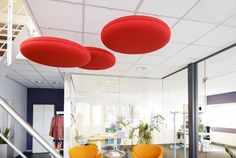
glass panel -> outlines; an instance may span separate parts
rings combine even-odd
[[[70,145],[72,147],[80,144],[89,143],[96,143],[102,151],[106,152],[110,147],[114,148],[118,144],[119,151],[125,147],[129,147],[138,143],[146,143],[161,144],[165,143],[164,132],[165,122],[162,118],[163,113],[162,98],[162,80],[158,80],[135,78],[124,78],[114,77],[96,76],[76,75],[72,75],[71,87],[70,92],[71,97],[70,100],[71,109],[65,109],[65,115],[68,115],[68,112],[72,114],[74,119],[72,122],[71,131],[72,131]],[[149,131],[141,131],[144,132],[150,132],[150,134],[143,136],[139,133],[141,130],[141,125],[147,126]],[[133,129],[134,129],[133,137],[129,137]],[[76,112],[71,112],[74,108]],[[155,129],[157,126],[158,130]],[[66,92],[68,92],[67,88]]]
[[[163,141],[166,145],[164,147],[165,150],[164,157],[173,158],[171,157],[178,158],[184,158],[188,157],[187,151],[188,145],[188,89],[187,74],[187,70],[183,70],[183,71],[177,73],[163,80],[163,108],[164,116],[166,119],[165,125],[164,126]]]
[[[236,48],[234,47],[220,54],[206,60],[198,64],[199,78],[199,106],[203,109],[199,109],[199,133],[200,139],[199,143],[200,157],[213,158],[219,157],[222,158],[227,158],[230,156],[225,152],[224,145],[236,147],[236,123],[235,125],[236,97],[236,63],[235,65],[236,57],[236,53],[235,55]],[[235,153],[236,149],[231,149]]]

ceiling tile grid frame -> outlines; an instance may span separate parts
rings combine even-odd
[[[233,13],[231,8],[225,14],[227,15],[222,15],[219,19],[215,19],[204,10],[205,14],[195,15],[204,8],[203,4],[212,5],[208,12],[213,12],[214,8],[213,0],[182,0],[178,1],[174,0],[168,0],[164,1],[158,0],[131,0],[128,2],[124,0],[119,1],[99,0],[52,0],[54,1],[45,0],[39,1],[27,0],[29,7],[33,13],[34,18],[43,35],[50,35],[67,38],[76,42],[83,43],[87,46],[92,45],[105,48],[99,37],[102,27],[106,23],[115,18],[131,14],[143,14],[158,17],[166,21],[172,30],[172,37],[170,43],[162,49],[152,53],[138,57],[126,57],[113,52],[118,58],[117,62],[120,64],[128,64],[129,66],[127,70],[119,69],[119,65],[117,63],[117,70],[109,70],[96,73],[99,74],[114,75],[116,71],[119,74],[126,74],[132,70],[137,65],[139,66],[143,64],[152,67],[154,63],[156,69],[170,65],[168,69],[172,69],[172,72],[183,66],[188,64],[188,62],[193,62],[201,58],[211,54],[216,50],[225,46],[226,42],[236,39],[235,35],[228,33],[224,34],[230,26],[233,33],[235,28],[235,16],[231,15]],[[223,6],[222,7],[219,12],[222,13],[236,3],[231,0],[226,0],[227,5]],[[164,74],[167,69],[159,70],[152,69],[152,71],[148,72],[149,76],[155,76],[154,73],[160,72],[160,74]],[[149,59],[148,55],[153,56],[157,56],[156,61],[158,64],[155,65],[155,60]],[[202,50],[201,55],[191,54],[193,53],[197,53],[194,48],[200,51]],[[74,68],[72,72],[83,72],[83,70]],[[220,37],[222,33],[224,35],[225,41],[221,41]],[[169,62],[177,60],[174,66]],[[169,58],[167,60],[163,60],[164,56]],[[38,9],[44,6],[47,7],[43,9]],[[65,69],[57,69],[63,72]],[[198,17],[207,16],[202,19]],[[87,72],[85,73],[97,74],[95,73]],[[50,7],[54,9],[46,9]],[[61,20],[57,19],[61,16]],[[48,71],[46,67],[44,71]],[[55,73],[55,77],[59,77]],[[46,23],[44,19],[48,20]],[[218,39],[214,41],[211,39]],[[72,70],[70,68],[67,72]],[[36,65],[33,66],[37,69]]]

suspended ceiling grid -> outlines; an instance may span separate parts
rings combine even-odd
[[[44,67],[41,71],[51,75],[56,80],[58,76],[61,76],[62,72],[68,72],[89,74],[134,77],[160,78],[191,63],[211,54],[227,46],[236,42],[236,0],[225,0],[223,4],[221,0],[128,0],[120,0],[118,1],[112,0],[42,0],[38,1],[30,0],[26,0],[25,3],[40,32],[44,35],[55,36],[65,38],[82,44],[86,46],[96,46],[105,48],[100,39],[100,33],[103,26],[110,21],[116,18],[127,15],[136,14],[148,15],[157,17],[165,21],[171,27],[172,33],[171,41],[165,48],[149,54],[141,55],[124,55],[113,51],[117,58],[117,64],[111,69],[100,71],[90,71],[77,68],[69,69]],[[17,72],[35,84],[35,81],[31,79],[31,72],[38,73],[31,69],[28,73],[21,73],[26,70],[23,68]],[[48,76],[44,76],[44,73],[37,74],[44,80],[48,78],[49,82],[54,82]],[[22,62],[25,67],[32,66],[38,69],[38,65],[33,63],[29,66],[29,62]],[[146,67],[147,71],[137,71],[137,67]],[[52,87],[50,85],[36,85],[41,87]],[[50,71],[55,70],[54,74]],[[34,87],[35,85],[30,85]]]

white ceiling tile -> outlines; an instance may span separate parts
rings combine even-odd
[[[47,79],[46,77],[47,81],[51,82],[49,83],[56,82],[61,82],[63,85],[64,81],[62,78],[56,77],[47,77]]]
[[[169,42],[168,44],[161,49],[157,51],[150,53],[150,55],[158,55],[165,56],[169,57],[174,55],[179,51],[188,45],[186,44],[179,43]]]
[[[23,85],[28,88],[40,88],[38,86],[27,80],[17,80],[17,82],[21,83]]]
[[[25,78],[20,75],[19,75],[16,73],[12,71],[13,72],[8,72],[7,77],[8,77],[19,82],[19,81],[23,81],[23,80],[27,81]]]
[[[61,75],[58,71],[58,73],[54,72],[46,72],[44,71],[39,73],[42,75],[47,79],[50,78],[48,79],[52,78],[55,78],[62,79]]]
[[[210,24],[197,22],[184,20],[181,20],[172,30],[172,35],[171,40],[175,42],[190,43],[192,42],[206,33],[214,27],[215,27],[215,24]]]
[[[174,57],[169,60],[167,62],[168,65],[179,65],[177,66],[187,65],[191,63],[192,63],[193,59],[185,58]]]
[[[34,71],[34,69],[31,65],[27,63],[28,64],[14,64],[10,65],[10,69],[11,68],[17,71],[22,71],[20,70],[27,71]]]
[[[155,15],[157,16],[151,14],[149,15],[145,13],[139,13],[136,15],[141,15],[153,17],[157,18],[163,21],[171,28],[178,20],[178,18],[170,17],[163,16],[159,16]]]
[[[16,59],[15,61],[14,59],[14,64],[28,64],[28,60],[26,60]]]
[[[96,74],[101,75],[107,70],[92,70],[80,69],[80,73],[85,74]]]
[[[223,0],[201,0],[186,16],[185,18],[195,20],[204,21],[209,22],[218,23],[222,22],[231,16],[236,13],[236,1],[234,0],[224,0],[223,4],[222,1]]]
[[[116,61],[118,63],[128,64],[135,63],[144,55],[132,55],[119,53],[115,53]]]
[[[173,72],[180,69],[180,68],[184,68],[182,67],[186,66],[194,61],[194,59],[182,58],[177,57],[173,57],[171,58],[159,66],[161,67],[165,67],[167,69],[171,69],[171,72]]]
[[[84,46],[90,46],[97,47],[105,49],[109,50],[107,49],[109,48],[106,48],[103,44],[101,40],[100,35],[96,34],[86,34],[85,32],[84,37]]]
[[[44,80],[38,72],[32,71],[19,71],[18,73],[25,77],[26,78],[30,80],[32,79],[37,80]]]
[[[137,72],[139,73],[135,72],[132,72],[128,71],[123,74],[124,76],[133,77],[143,77],[148,73],[142,72]]]
[[[164,73],[157,73],[155,74],[153,73],[149,73],[144,75],[148,78],[162,78],[164,75]]]
[[[51,36],[61,38],[65,38],[65,39],[73,41],[79,43],[80,45],[82,41],[82,37],[81,33],[73,32],[66,31],[60,30],[56,30],[50,29],[40,28],[41,31],[44,36]]]
[[[198,45],[191,45],[187,47],[181,51],[176,55],[176,57],[189,58],[196,59],[200,59],[207,56],[212,54],[216,52],[219,49],[215,47],[200,46]]]
[[[117,70],[107,70],[102,73],[105,75],[118,76],[120,76],[124,74],[125,70],[115,71]]]
[[[154,65],[159,65],[168,59],[168,57],[162,56],[147,55],[145,55],[136,63],[139,64]]]
[[[66,0],[64,1],[74,3],[78,3],[82,4],[83,2],[83,0]],[[57,1],[61,1],[59,0],[54,0]]]
[[[218,63],[222,63],[222,67],[227,65],[228,61],[232,59],[235,61],[236,61],[236,47],[234,47],[232,48],[227,50],[222,53],[215,56],[206,60],[207,67],[209,68],[211,66],[215,67],[213,66]]]
[[[90,4],[98,6],[106,7],[111,8],[115,8],[129,10],[134,11],[138,5],[140,1],[141,0],[117,0],[119,1],[115,0],[86,0],[86,4]]]
[[[36,63],[31,61],[32,62],[30,62],[35,69],[41,72],[45,72],[43,71],[48,72],[58,72],[58,68],[56,67],[48,66]]]
[[[218,27],[210,32],[202,38],[197,41],[196,40],[196,44],[200,44],[205,45],[216,47],[220,47],[224,46],[228,43],[236,39],[236,27],[233,27],[225,26],[222,25]]]
[[[109,22],[115,19],[120,17],[125,16],[132,14],[132,12],[119,11],[115,10],[107,9],[103,8],[99,8],[87,6],[85,8],[85,32],[97,33],[101,33],[102,30],[105,25]]]
[[[118,63],[117,63],[112,67],[107,70],[110,71],[124,71],[128,69],[132,66],[132,64]]]
[[[234,26],[236,27],[236,14],[230,18],[225,22],[224,23],[225,25]]]
[[[81,73],[82,71],[82,69],[76,68],[60,68],[58,69],[62,72],[69,73]]]
[[[158,18],[160,18],[162,20],[171,28],[178,20],[177,18],[167,17],[162,16],[158,16]]]
[[[80,5],[76,5],[71,3],[67,3],[59,1],[43,0],[38,1],[32,0],[27,0],[33,14],[36,19],[39,26],[44,27],[56,28],[70,30],[78,31],[82,31],[82,6]]]
[[[198,0],[177,0],[179,1],[173,0],[144,0],[139,10],[141,12],[151,13],[153,14],[169,16],[176,17],[180,17],[184,15],[197,1]]]

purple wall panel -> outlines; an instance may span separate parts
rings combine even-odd
[[[236,92],[230,92],[228,93],[219,94],[215,95],[207,96],[207,105],[217,104],[232,103],[236,103]]]

